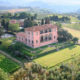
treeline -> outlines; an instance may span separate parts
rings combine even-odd
[[[70,18],[66,16],[60,17],[54,15],[49,17],[51,21],[62,22],[66,23],[70,22]]]
[[[20,12],[22,13],[17,13],[13,14],[9,13],[5,13],[1,15],[0,16],[1,20],[3,18],[16,19],[25,19],[30,17],[34,19],[38,18],[37,17],[37,14],[32,15],[32,14],[25,12]]]
[[[80,21],[80,16],[78,16],[77,17]]]
[[[1,28],[4,33],[4,31],[7,32],[11,32],[12,33],[20,31],[20,28],[18,27],[20,27],[18,23],[14,24],[11,24],[9,23],[10,19],[4,18],[5,19],[1,19]]]

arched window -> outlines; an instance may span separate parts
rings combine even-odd
[[[43,30],[42,31],[41,29],[40,34],[43,34]]]
[[[45,41],[48,41],[48,35],[45,36]]]
[[[40,38],[40,42],[43,42],[44,40],[42,35]]]
[[[56,36],[54,36],[54,39],[56,39]]]
[[[52,34],[49,34],[49,40],[52,40]]]
[[[34,43],[32,39],[32,45]]]
[[[49,28],[49,32],[51,32],[51,28]]]
[[[45,32],[46,33],[49,31],[46,29]]]

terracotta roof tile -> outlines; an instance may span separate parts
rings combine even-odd
[[[56,28],[58,26],[51,24],[46,24],[44,25],[38,26],[28,27],[30,28],[25,28],[25,31],[38,31],[50,28]]]

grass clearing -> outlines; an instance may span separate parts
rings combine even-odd
[[[35,62],[40,64],[45,67],[48,67],[49,68],[58,64],[65,61],[66,60],[70,59],[74,56],[76,56],[80,55],[80,46],[74,45],[72,46],[71,46],[67,48],[61,50],[57,52],[52,53],[42,57],[38,58],[34,60]]]
[[[80,32],[80,31],[69,28],[65,27],[63,28],[68,31],[70,33],[75,37],[79,38],[80,40],[80,34],[79,36]]]
[[[80,23],[71,23],[73,24],[66,23],[68,24],[63,24],[63,27],[65,27],[77,30],[79,31],[80,29]]]

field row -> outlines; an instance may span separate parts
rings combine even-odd
[[[80,55],[80,46],[74,45],[72,46],[71,46],[67,48],[63,49],[53,53],[51,53],[47,55],[34,60],[35,62],[40,64],[45,67],[48,67],[49,68],[58,64],[65,61],[66,60],[71,59],[73,57]]]

